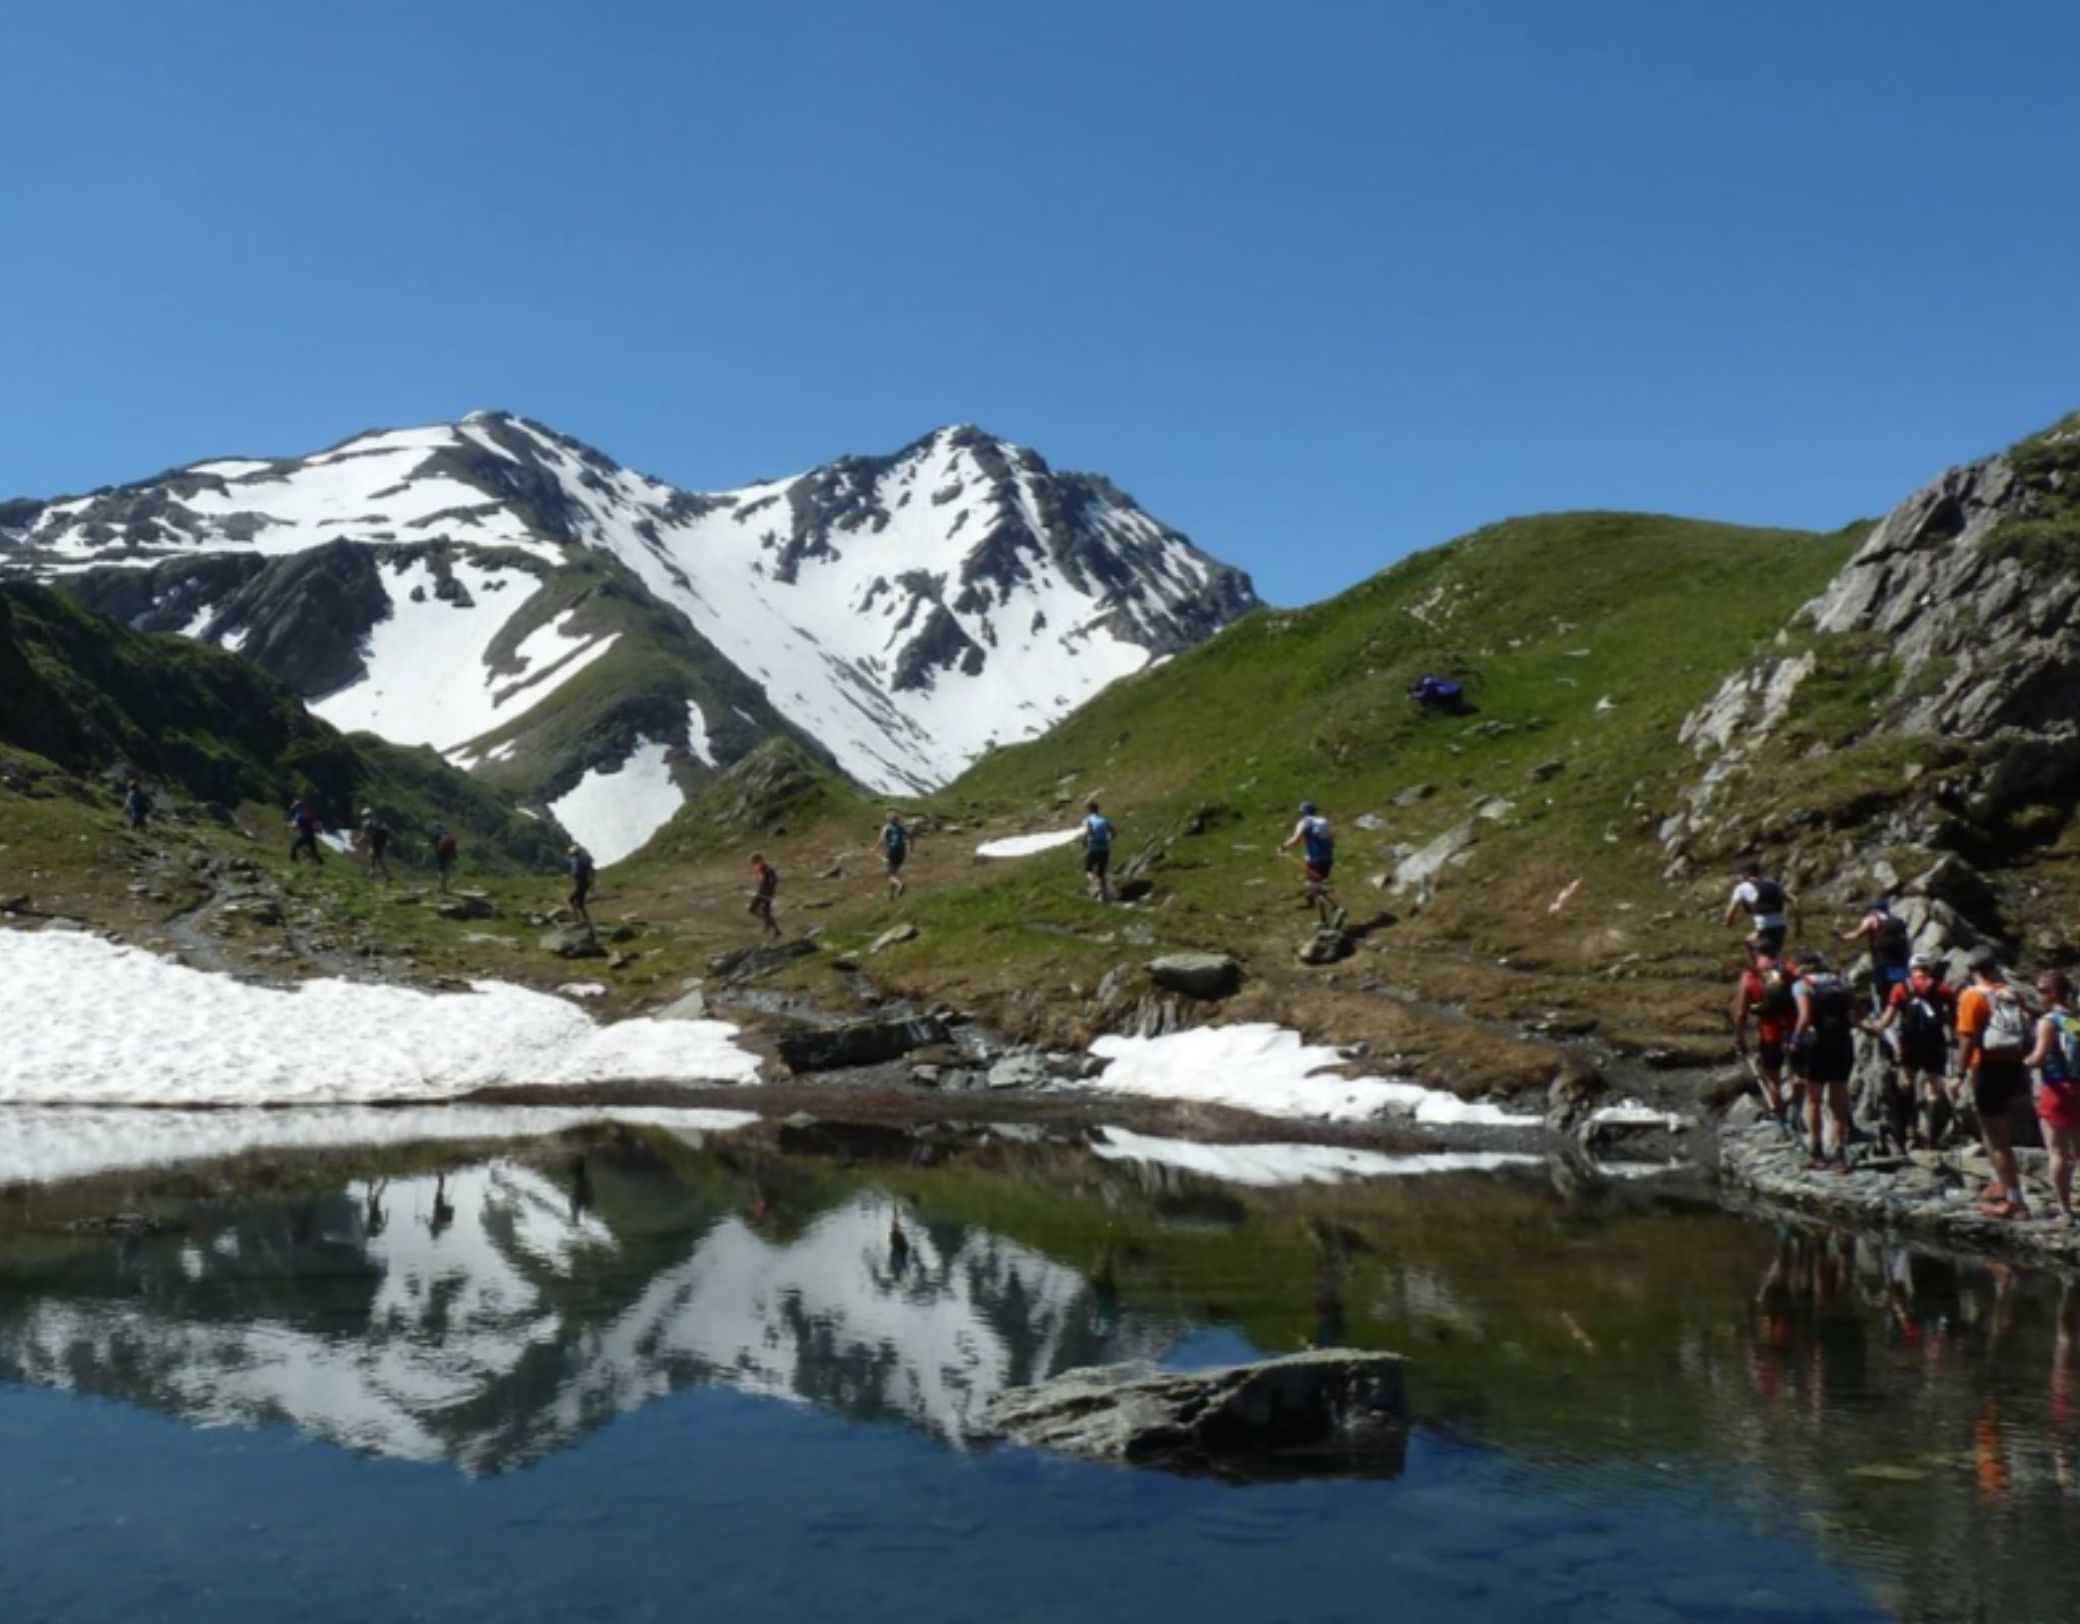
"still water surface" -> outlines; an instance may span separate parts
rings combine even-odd
[[[116,1175],[0,1196],[0,1619],[685,1619],[1294,1619],[2072,1618],[2080,1615],[2079,1290],[2060,1282],[1621,1193],[1564,1195],[1534,1171],[1255,1188],[1067,1146],[1004,1144],[949,1152],[933,1166],[625,1129],[493,1149],[255,1156],[203,1170]],[[1398,1478],[1236,1485],[1080,1465],[982,1441],[981,1408],[1002,1387],[1117,1358],[1217,1363],[1318,1342],[1408,1352],[1417,1424]],[[74,1233],[71,1216],[143,1209],[172,1227],[147,1238]]]

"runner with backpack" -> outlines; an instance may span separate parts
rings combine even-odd
[[[1870,1028],[1891,1048],[1913,1144],[1933,1148],[1947,1140],[1955,1115],[1945,1082],[1950,1072],[1951,1037],[1956,1025],[1956,992],[1939,977],[1937,960],[1927,954],[1912,957],[1906,978],[1891,989],[1886,1008]]]
[[[1099,802],[1095,798],[1087,801],[1087,813],[1082,826],[1086,888],[1102,903],[1110,903],[1112,896],[1109,879],[1110,856],[1115,832],[1113,824],[1101,811]]]
[[[1842,941],[1849,945],[1868,940],[1869,946],[1873,1014],[1881,1015],[1891,1005],[1893,989],[1907,980],[1912,956],[1911,933],[1904,920],[1893,912],[1887,899],[1877,898],[1871,901],[1858,924],[1842,936]]]
[[[1341,923],[1339,917],[1343,911],[1329,888],[1335,857],[1334,833],[1328,818],[1320,814],[1312,801],[1300,803],[1298,822],[1279,850],[1287,853],[1297,844],[1302,846],[1306,884],[1302,905],[1313,907],[1322,926]]]
[[[1788,1100],[1785,1071],[1786,1047],[1796,1022],[1795,967],[1757,946],[1753,951],[1750,964],[1740,977],[1732,1010],[1736,1053],[1744,1060],[1750,1059],[1748,1034],[1751,1019],[1755,1027],[1756,1049],[1751,1064],[1767,1114],[1788,1138],[1797,1136],[1788,1119]]]
[[[289,809],[289,826],[292,832],[292,842],[288,859],[293,863],[299,855],[307,854],[314,864],[323,865],[318,839],[321,826],[315,813],[304,798],[296,798]]]
[[[2013,1148],[2013,1118],[2030,1099],[2030,1079],[2026,1060],[2032,1046],[2033,1022],[2018,993],[2004,980],[1996,954],[1982,947],[1967,962],[1972,980],[1958,1001],[1958,1037],[1980,1134],[1996,1174],[1996,1182],[1986,1190],[1980,1211],[1994,1218],[2028,1219],[2029,1213]]]
[[[1789,919],[1799,916],[1799,904],[1796,895],[1779,881],[1765,877],[1758,863],[1750,862],[1744,867],[1741,878],[1732,891],[1722,917],[1722,924],[1731,926],[1743,910],[1749,913],[1754,934],[1773,954],[1781,953],[1788,933]]]
[[[569,848],[566,870],[573,884],[567,901],[576,919],[589,930],[593,927],[589,914],[588,901],[596,876],[596,866],[592,857],[582,846],[574,843]]]
[[[392,879],[387,866],[386,855],[391,833],[389,829],[372,808],[364,808],[361,815],[360,842],[366,857],[370,876],[387,883]]]
[[[749,863],[754,883],[754,889],[747,910],[752,916],[761,920],[768,935],[775,936],[781,934],[773,915],[773,904],[779,881],[778,871],[766,860],[762,853],[754,852]]]
[[[2080,1019],[2071,1011],[2072,983],[2064,972],[2050,971],[2039,975],[2036,986],[2046,1010],[2037,1023],[2035,1042],[2027,1061],[2037,1075],[2036,1109],[2049,1155],[2049,1172],[2057,1205],[2067,1225],[2078,1223],[2071,1200],[2076,1158],[2080,1158]]]
[[[432,833],[432,850],[436,871],[438,892],[444,895],[449,892],[451,875],[459,854],[458,844],[455,837],[443,823],[435,823]]]
[[[1825,956],[1816,952],[1806,955],[1803,974],[1793,985],[1797,1011],[1792,1042],[1799,1069],[1807,1084],[1805,1106],[1812,1169],[1848,1171],[1848,1148],[1853,1131],[1848,1088],[1855,1069],[1857,1022],[1854,991],[1846,979],[1833,971]],[[1823,1124],[1823,1104],[1834,1125],[1834,1157],[1827,1155]]]
[[[906,887],[901,875],[911,844],[909,832],[894,808],[887,810],[885,823],[878,836],[878,846],[884,859],[890,900],[898,899],[904,894]]]

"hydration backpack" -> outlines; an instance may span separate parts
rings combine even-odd
[[[1764,916],[1779,915],[1785,910],[1786,895],[1781,884],[1775,880],[1761,879],[1753,883],[1755,895],[1751,907],[1755,914]]]
[[[1851,1032],[1855,1018],[1855,997],[1849,982],[1838,974],[1824,973],[1809,977],[1807,983],[1812,1029],[1817,1032],[1837,1036]]]
[[[1872,948],[1874,960],[1880,965],[1893,968],[1905,967],[1909,963],[1912,953],[1911,935],[1904,920],[1887,913],[1873,938]]]
[[[453,835],[442,835],[437,841],[435,847],[436,856],[443,861],[453,861],[458,853],[457,841]]]
[[[1987,1023],[1979,1040],[1984,1053],[2013,1059],[2025,1054],[2030,1044],[2030,1017],[2012,988],[2003,987],[1988,990],[1989,1013]]]
[[[2055,1040],[2048,1051],[2042,1068],[2044,1081],[2048,1083],[2070,1084],[2080,1080],[2080,1019],[2068,1012],[2060,1012],[2051,1016]]]
[[[1943,1045],[1947,1026],[1940,1005],[1941,993],[1933,983],[1926,990],[1917,992],[1909,983],[1904,1002],[1900,1005],[1899,1030],[1902,1046],[1907,1049],[1921,1052]]]
[[[1767,972],[1757,972],[1757,978],[1761,990],[1755,1006],[1761,1019],[1780,1026],[1787,1026],[1796,1018],[1796,1001],[1792,978],[1785,971],[1781,964],[1774,964]]]

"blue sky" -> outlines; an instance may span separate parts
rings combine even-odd
[[[2000,445],[2080,404],[2079,9],[2045,0],[1589,0],[945,3],[288,5],[72,3],[10,9],[0,189],[0,495],[78,490],[209,455],[306,451],[356,431],[502,406],[544,419],[643,469],[694,487],[721,487],[973,420],[1070,466],[1102,470],[1286,603],[1325,595],[1413,549],[1507,514],[1600,505],[1826,527],[1881,510],[1945,464]]]

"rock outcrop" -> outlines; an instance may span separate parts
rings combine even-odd
[[[1142,1363],[1074,1370],[1035,1386],[1007,1391],[991,1402],[988,1425],[1012,1441],[1098,1461],[1242,1478],[1339,1471],[1383,1475],[1399,1473],[1405,1448],[1407,1413],[1404,1358],[1333,1348],[1214,1370],[1167,1371]]]
[[[1232,955],[1212,952],[1181,952],[1160,956],[1149,961],[1146,967],[1150,980],[1159,987],[1201,1000],[1216,1000],[1230,996],[1239,990],[1242,979],[1242,966]]]

